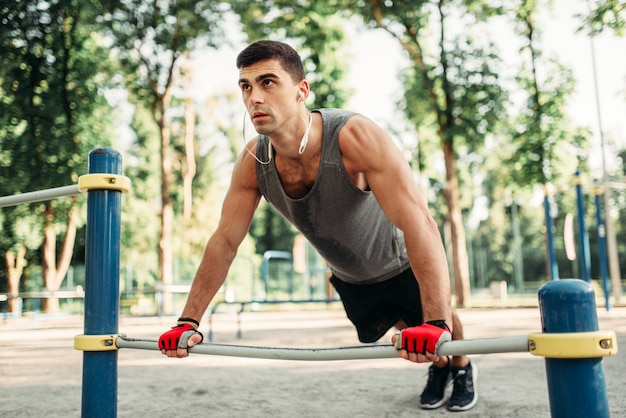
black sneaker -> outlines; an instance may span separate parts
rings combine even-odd
[[[450,380],[450,372],[451,368],[449,362],[443,367],[438,367],[433,364],[429,367],[428,376],[428,381],[420,397],[420,407],[424,409],[434,409],[442,406],[445,402],[445,392],[446,386]]]
[[[478,399],[477,395],[476,384],[478,371],[471,361],[467,366],[461,368],[451,367],[451,371],[453,378],[453,389],[452,394],[448,403],[448,409],[451,411],[464,411],[473,408],[476,404]]]

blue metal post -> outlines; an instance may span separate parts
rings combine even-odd
[[[551,197],[547,185],[545,189],[544,200],[545,217],[546,235],[547,242],[546,240],[550,280],[559,280],[559,273],[554,244],[553,210],[550,203]]]
[[[579,239],[581,255],[581,263],[582,279],[587,282],[591,281],[590,255],[588,234],[586,229],[585,220],[584,197],[582,189],[580,170],[576,170],[574,182],[576,190],[579,234]]]
[[[605,299],[605,306],[607,311],[611,309],[610,298],[610,287],[606,246],[606,232],[604,222],[602,215],[602,206],[600,197],[603,193],[602,189],[597,185],[597,180],[594,180],[594,198],[596,213],[596,230],[598,238],[598,245],[602,287]]]
[[[84,335],[114,335],[118,333],[119,304],[120,236],[121,232],[121,190],[89,190],[88,195],[86,242],[86,267],[84,313]],[[117,350],[110,351],[84,351],[83,356],[82,405],[82,418],[117,417]],[[89,173],[103,173],[122,175],[122,156],[115,150],[103,148],[92,150],[89,155]]]
[[[609,418],[608,400],[602,358],[580,359],[568,359],[546,358],[545,362],[551,413],[552,418]],[[593,287],[588,283],[577,278],[548,282],[539,289],[539,306],[544,333],[561,333],[598,331],[598,322]]]

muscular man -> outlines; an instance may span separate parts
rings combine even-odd
[[[297,227],[326,260],[332,271],[331,281],[341,298],[348,317],[355,326],[360,342],[375,342],[394,326],[403,332],[391,338],[401,357],[416,363],[431,362],[428,382],[420,397],[420,406],[427,409],[437,408],[447,402],[444,396],[447,380],[454,379],[452,395],[447,403],[448,409],[456,411],[471,409],[477,402],[475,386],[477,370],[466,356],[442,357],[435,355],[437,344],[448,339],[462,339],[462,327],[450,304],[449,275],[444,251],[438,229],[416,186],[410,169],[401,152],[386,132],[362,115],[338,109],[321,109],[310,112],[304,102],[311,92],[298,53],[286,44],[273,41],[259,41],[248,46],[238,55],[239,83],[243,100],[258,136],[248,143],[235,164],[229,189],[224,200],[219,225],[209,240],[177,326],[162,335],[159,341],[162,353],[170,357],[187,357],[187,348],[202,342],[202,335],[196,329],[209,304],[223,283],[240,244],[247,233],[259,202],[262,196]]]

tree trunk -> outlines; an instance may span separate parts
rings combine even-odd
[[[444,110],[439,107],[439,98],[434,90],[435,82],[430,78],[428,69],[422,53],[422,48],[418,39],[416,31],[406,31],[409,41],[397,35],[394,31],[389,29],[385,23],[381,8],[377,0],[371,0],[373,16],[378,26],[384,29],[398,40],[414,62],[425,83],[434,111],[437,116],[437,124],[439,128],[439,135],[442,141],[446,170],[446,185],[444,193],[448,210],[451,235],[454,287],[457,307],[462,307],[469,302],[469,264],[458,187],[458,182],[453,144],[446,140],[446,121],[452,121],[450,101],[451,97],[447,84],[448,80],[446,75],[447,67],[444,51],[444,23],[445,17],[441,2],[438,3],[439,17],[441,24],[441,34],[440,43],[442,54],[443,73],[441,78],[446,96],[447,105]]]
[[[160,283],[166,286],[172,284],[173,280],[172,232],[174,211],[170,193],[170,180],[172,169],[172,163],[170,151],[170,130],[165,115],[169,102],[165,96],[161,100],[161,113],[159,122],[161,141],[160,153],[161,161],[161,226],[159,240],[159,261]],[[161,313],[169,315],[172,311],[172,294],[164,290],[162,294],[161,305]]]
[[[46,226],[44,232],[44,241],[42,247],[42,251],[44,286],[45,290],[53,292],[59,289],[68,270],[71,262],[76,235],[77,209],[75,202],[76,198],[72,197],[72,204],[69,215],[66,233],[60,256],[58,262],[56,256],[56,231],[54,223],[54,215],[52,205],[47,205],[44,214],[46,221]],[[48,313],[55,313],[59,311],[59,300],[55,297],[51,297],[42,299],[42,311]]]
[[[185,102],[185,160],[183,178],[183,195],[184,207],[183,214],[185,225],[189,224],[192,216],[193,200],[193,190],[192,188],[193,180],[196,174],[195,149],[194,133],[195,131],[195,113],[193,107],[193,101],[188,97]]]
[[[446,185],[444,189],[444,194],[449,213],[448,213],[451,230],[451,238],[453,262],[454,292],[456,299],[456,307],[464,307],[469,301],[469,264],[467,252],[465,231],[460,204],[456,166],[456,159],[452,145],[449,141],[444,141],[443,144],[444,157],[446,169]]]
[[[5,263],[7,270],[8,288],[7,286],[8,300],[8,311],[13,314],[19,314],[19,304],[17,298],[19,294],[19,283],[22,276],[25,263],[26,248],[24,245],[20,245],[16,253],[11,250],[6,251],[5,256]]]

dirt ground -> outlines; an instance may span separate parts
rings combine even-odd
[[[188,416],[217,417],[441,417],[456,416],[464,418],[507,417],[550,417],[544,359],[525,353],[478,355],[471,356],[479,371],[478,382],[479,402],[471,411],[452,413],[443,408],[432,411],[421,410],[416,403],[426,380],[428,366],[412,364],[400,359],[353,360],[313,362],[193,355],[185,359],[168,359],[156,351],[121,349],[118,353],[118,417],[159,417]],[[0,319],[0,417],[12,418],[33,417],[79,417],[81,412],[82,352],[73,349],[73,337],[83,332],[82,317],[32,318]],[[213,319],[214,342],[279,347],[335,347],[359,345],[354,330],[339,305],[324,309],[244,313],[241,318],[243,339],[236,339],[237,315],[228,312],[217,315]],[[467,339],[525,335],[542,331],[538,309],[483,309],[460,309]],[[626,399],[623,388],[626,383],[626,308],[598,309],[600,329],[617,331],[621,353],[603,359],[611,417],[626,417]],[[130,337],[155,339],[175,321],[173,317],[124,317],[120,317],[120,333]],[[208,331],[205,319],[202,331]],[[390,334],[382,341],[389,342]]]

